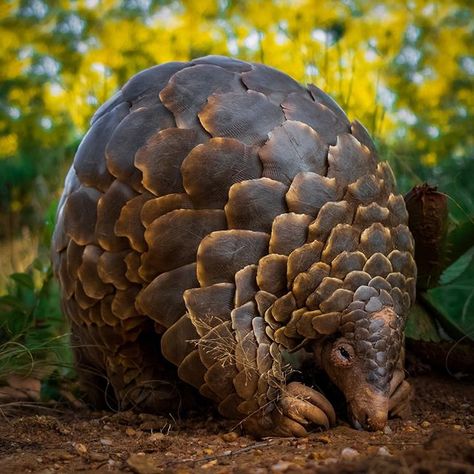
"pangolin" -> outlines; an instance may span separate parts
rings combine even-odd
[[[350,420],[356,428],[383,429],[389,414],[400,414],[408,408],[411,389],[404,376],[403,331],[408,310],[415,297],[416,266],[413,258],[414,246],[403,197],[397,192],[393,174],[387,162],[378,162],[376,149],[366,129],[357,121],[351,122],[336,102],[313,84],[305,88],[287,75],[271,67],[220,56],[209,56],[186,62],[172,62],[152,67],[133,76],[117,93],[97,110],[66,178],[53,239],[53,265],[60,284],[63,310],[71,324],[72,344],[80,377],[94,404],[113,403],[120,409],[133,408],[165,413],[201,396],[211,399],[222,416],[240,420],[244,428],[255,435],[303,436],[311,426],[328,427],[336,423],[333,405],[319,390],[291,380],[286,354],[303,350],[344,394]]]

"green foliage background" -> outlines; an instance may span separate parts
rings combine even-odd
[[[47,268],[49,232],[64,176],[95,109],[134,73],[163,61],[188,59],[209,54],[225,54],[278,67],[302,82],[313,82],[334,97],[351,117],[365,124],[378,143],[381,157],[390,161],[403,192],[426,180],[450,196],[451,226],[474,222],[474,143],[473,124],[474,57],[474,4],[469,0],[388,0],[181,0],[7,0],[0,3],[0,209],[0,284],[2,329],[0,343],[24,331],[19,320],[35,328],[45,324],[52,339],[65,330],[58,321],[57,294]],[[430,293],[431,302],[443,312],[453,311],[445,307],[452,298],[462,304],[453,303],[471,331],[474,306],[472,258],[456,280],[444,281],[444,289]],[[465,237],[474,245],[474,236],[468,232]]]

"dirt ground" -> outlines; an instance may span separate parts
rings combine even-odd
[[[336,428],[326,432],[315,432],[303,439],[272,439],[257,440],[241,435],[231,422],[220,419],[207,410],[184,420],[132,413],[93,412],[60,407],[3,405],[0,421],[0,472],[7,474],[13,473],[98,472],[151,474],[164,472],[181,473],[199,472],[222,473],[291,473],[310,472],[335,473],[474,473],[474,381],[457,379],[433,373],[410,378],[416,390],[411,420],[392,420],[383,432],[373,433],[353,430],[342,419]]]

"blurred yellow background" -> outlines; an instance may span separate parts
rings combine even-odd
[[[302,82],[312,82],[333,96],[352,118],[361,120],[376,139],[382,158],[390,159],[403,191],[423,180],[434,182],[451,195],[460,214],[474,211],[473,99],[474,79],[474,3],[470,0],[395,0],[383,2],[371,0],[181,0],[76,0],[7,0],[0,3],[0,249],[0,290],[8,272],[23,270],[36,254],[39,243],[46,248],[57,199],[67,167],[95,109],[131,76],[140,70],[162,62],[187,59],[210,54],[222,54],[264,63],[280,69]]]

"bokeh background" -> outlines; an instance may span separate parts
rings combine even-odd
[[[339,0],[37,0],[2,0],[0,9],[0,292],[9,309],[42,316],[34,323],[40,328],[49,327],[45,320],[60,319],[56,290],[51,280],[48,259],[48,247],[57,202],[65,175],[94,110],[139,70],[167,61],[188,59],[210,54],[225,54],[274,66],[303,82],[312,82],[333,96],[352,118],[360,120],[374,137],[382,157],[390,161],[403,192],[424,181],[437,185],[448,197],[452,223],[474,222],[474,128],[473,120],[474,60],[474,3],[470,0]],[[462,308],[466,317],[474,311],[474,290],[467,289]],[[12,329],[12,320],[21,325],[18,315],[10,318],[9,334],[23,328]]]

